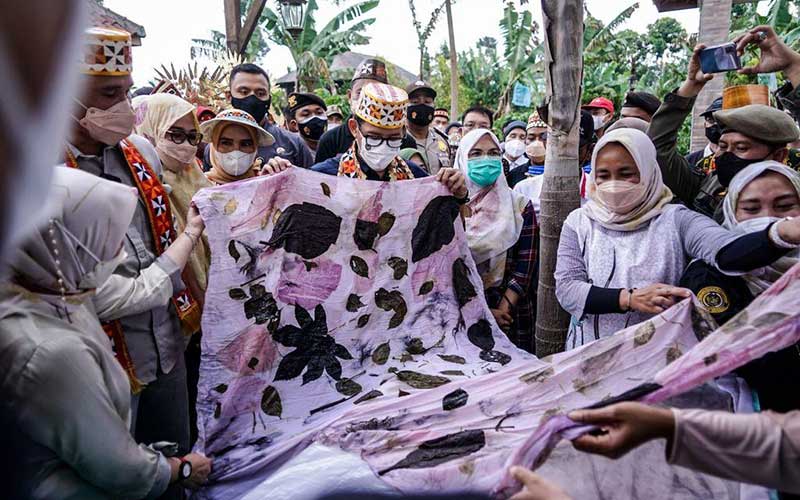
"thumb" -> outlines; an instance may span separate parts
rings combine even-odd
[[[528,469],[523,467],[517,466],[513,466],[510,470],[512,477],[520,483],[527,484],[538,481],[538,476],[534,473]]]

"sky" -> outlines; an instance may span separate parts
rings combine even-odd
[[[154,77],[153,69],[172,62],[176,68],[184,66],[190,61],[189,52],[192,38],[209,38],[209,31],[213,29],[224,32],[223,0],[104,0],[105,6],[145,27],[147,35],[141,46],[134,48],[134,79],[137,86],[147,85]],[[414,73],[418,71],[419,52],[407,0],[382,0],[380,5],[368,14],[377,20],[365,33],[372,38],[369,45],[354,47],[354,51],[383,57]],[[502,40],[498,24],[502,15],[504,2],[500,0],[455,0],[453,8],[456,49],[460,51],[473,47],[480,38],[487,36]],[[698,13],[697,9],[659,14],[651,0],[639,0],[639,9],[623,27],[645,33],[648,25],[660,17],[668,15],[677,19],[690,34],[698,31]],[[272,46],[270,52],[259,62],[275,80],[294,67],[288,49],[280,46]],[[587,0],[589,13],[607,23],[624,9],[633,4],[635,0]],[[434,53],[448,38],[446,19],[443,14],[429,41],[429,50]],[[343,7],[336,7],[331,0],[318,0],[319,8],[316,26],[322,26]],[[442,0],[415,0],[419,16],[424,20]],[[525,7],[533,12],[534,18],[541,24],[540,1],[530,0]],[[274,9],[278,0],[268,0],[268,5]],[[357,0],[348,0],[348,6]]]

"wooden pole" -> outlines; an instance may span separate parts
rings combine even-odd
[[[243,56],[252,37],[260,17],[266,4],[266,0],[255,0],[250,7],[239,37],[238,53]]]
[[[583,0],[541,0],[545,38],[545,65],[549,129],[543,185],[541,196],[539,271],[536,329],[536,355],[541,357],[562,351],[564,347],[570,315],[561,308],[555,295],[555,282],[554,275],[561,228],[568,214],[580,206],[579,191],[580,168],[578,161],[580,113],[579,106],[581,97],[583,69],[582,52],[583,28]]]
[[[454,27],[451,8],[451,0],[445,0],[449,37],[450,68],[451,74],[450,82],[451,90],[450,94],[451,98],[450,113],[451,121],[457,121],[459,112],[458,107],[458,80],[457,57],[455,42]]]
[[[226,34],[226,42],[228,50],[233,53],[239,53],[241,25],[241,17],[240,0],[224,0],[224,7]]]

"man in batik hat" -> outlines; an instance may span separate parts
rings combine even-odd
[[[347,94],[351,110],[356,108],[363,87],[371,83],[377,83],[388,84],[386,66],[384,62],[377,59],[368,58],[362,61],[356,69],[351,81],[351,87]],[[323,162],[346,152],[350,147],[354,139],[348,126],[341,126],[328,131],[321,137],[316,154],[316,162]],[[403,138],[403,148],[416,148],[416,143],[410,136]]]
[[[124,242],[125,256],[119,262],[114,274],[137,278],[150,276],[154,265],[161,268],[156,277],[143,285],[158,288],[167,281],[175,295],[164,303],[137,313],[126,315],[104,325],[113,343],[118,359],[128,374],[134,394],[133,403],[134,438],[141,443],[164,441],[177,442],[182,454],[190,451],[189,414],[184,350],[188,337],[199,330],[199,308],[193,297],[184,290],[179,267],[162,251],[174,241],[188,239],[194,244],[201,235],[185,232],[176,236],[167,190],[159,181],[162,169],[158,154],[148,140],[132,133],[135,119],[128,96],[132,83],[131,37],[129,33],[116,29],[95,27],[86,31],[85,51],[79,64],[86,79],[82,95],[76,96],[73,111],[75,122],[66,145],[65,158],[67,165],[135,188],[141,198]],[[97,297],[108,301],[102,286],[97,290]]]
[[[698,54],[705,47],[701,44],[696,47],[688,65],[687,78],[676,92],[669,93],[651,122],[648,133],[657,149],[659,163],[665,183],[680,201],[688,207],[722,222],[722,201],[732,178],[749,164],[766,160],[775,160],[797,169],[795,152],[787,148],[787,144],[797,140],[800,134],[796,123],[787,113],[763,104],[751,104],[733,109],[724,109],[714,112],[712,116],[719,125],[721,133],[718,143],[718,148],[713,157],[692,165],[677,150],[678,132],[691,112],[697,95],[714,76],[702,73]],[[781,70],[794,85],[800,84],[800,61],[769,27],[761,26],[739,39],[739,50],[752,42],[761,48],[762,61],[757,66],[741,70],[752,73],[768,68],[775,71]],[[775,66],[764,66],[764,61],[768,61]]]
[[[355,138],[349,150],[338,158],[331,158],[314,166],[312,170],[328,174],[361,179],[384,181],[397,181],[408,180],[428,176],[427,172],[415,164],[404,161],[400,156],[405,129],[408,97],[404,90],[386,84],[371,83],[364,87],[353,110],[354,114],[348,121],[346,125]],[[436,175],[437,179],[447,186],[456,198],[466,201],[468,193],[464,177],[459,170],[451,168],[442,168]],[[287,161],[273,158],[264,169],[264,174],[277,173],[291,166]]]
[[[437,94],[435,90],[426,82],[419,80],[409,85],[406,90],[409,100],[409,104],[407,112],[407,127],[416,144],[416,149],[428,160],[427,171],[435,175],[440,169],[451,166],[449,139],[444,133],[431,126],[434,118],[435,109],[434,104]]]
[[[450,122],[450,118],[449,111],[445,108],[440,107],[435,109],[434,114],[432,125],[433,127],[443,133],[445,133],[446,129]]]

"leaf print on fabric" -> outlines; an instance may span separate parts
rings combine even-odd
[[[228,249],[229,253],[239,267],[240,272],[246,275],[251,275],[255,269],[261,249],[236,240],[232,240],[229,242]],[[245,261],[241,249],[245,252],[247,258]]]
[[[267,244],[270,248],[282,248],[286,251],[297,254],[308,260],[319,257],[329,249],[338,239],[342,219],[329,210],[321,206],[306,202],[301,204],[293,204],[286,208],[277,220],[271,237]]]
[[[365,260],[360,257],[353,255],[350,259],[350,267],[353,272],[358,275],[365,278],[369,278],[369,269],[367,264]]]
[[[380,216],[377,223],[378,233],[381,237],[385,236],[392,228],[394,224],[396,219],[394,215],[388,212],[383,212]]]
[[[228,249],[229,253],[234,260],[234,261],[238,262],[241,256],[237,248],[236,247],[236,242],[233,240],[231,240],[228,245]]]
[[[390,342],[385,342],[377,347],[373,352],[371,356],[372,360],[375,364],[382,365],[386,363],[389,357],[390,353]]]
[[[242,289],[240,288],[232,288],[229,292],[229,296],[231,299],[239,301],[247,299],[248,297],[247,293]]]
[[[451,411],[458,408],[462,407],[466,405],[468,401],[468,393],[460,388],[448,394],[443,398],[442,405],[444,411]]]
[[[360,316],[357,321],[357,328],[361,328],[365,327],[368,323],[370,319],[370,314],[366,314],[361,316]]]
[[[476,290],[469,278],[470,271],[462,258],[458,258],[453,262],[452,269],[452,273],[453,289],[460,308],[462,308],[471,300],[477,296]]]
[[[480,319],[468,329],[467,334],[469,341],[478,347],[483,351],[490,351],[494,348],[495,344],[490,323],[484,319]]]
[[[419,290],[419,294],[420,296],[429,294],[433,289],[435,284],[433,280],[428,280],[422,284]]]
[[[331,196],[331,190],[329,185],[323,182],[320,183],[324,195],[330,198]]]
[[[411,338],[406,344],[406,351],[412,355],[421,354],[425,353],[427,350],[424,346],[422,339],[418,338]]]
[[[282,402],[278,391],[273,386],[269,386],[264,389],[261,400],[261,408],[264,413],[270,416],[281,417],[282,411]]]
[[[634,347],[639,347],[648,343],[652,339],[656,332],[656,328],[652,321],[646,321],[639,326],[636,330],[634,334]]]
[[[400,370],[395,373],[399,380],[416,389],[429,389],[441,386],[450,382],[448,378],[435,375],[428,375],[408,370]]]
[[[510,362],[512,358],[508,355],[504,353],[499,351],[492,350],[490,351],[481,351],[479,354],[480,359],[489,362],[494,362],[499,364],[504,365]]]
[[[305,309],[300,306],[295,306],[295,316],[298,326],[288,325],[279,328],[273,335],[274,340],[284,346],[297,348],[282,358],[274,377],[274,381],[290,380],[300,375],[304,370],[302,386],[321,377],[324,371],[336,381],[341,379],[342,368],[339,359],[348,360],[354,359],[344,346],[336,343],[333,337],[328,334],[328,329],[326,315],[323,308],[320,304],[314,311],[315,315],[313,319]]]
[[[443,355],[439,354],[438,357],[447,362],[458,364],[466,364],[466,359],[460,356],[456,355]]]
[[[750,325],[756,328],[760,328],[778,323],[789,317],[791,315],[781,312],[775,311],[763,314],[753,319]]]
[[[696,338],[701,341],[716,330],[718,326],[712,315],[705,308],[693,307],[691,309],[691,325]]]
[[[382,392],[377,390],[371,390],[366,394],[355,400],[353,404],[357,405],[364,402],[384,395]]]
[[[361,251],[373,249],[375,241],[378,236],[378,224],[374,222],[358,219],[356,220],[353,237],[357,247]]]
[[[618,361],[617,356],[623,346],[619,344],[595,355],[588,357],[581,362],[579,367],[585,378],[592,380],[599,379],[601,375],[607,373],[614,364]]]
[[[396,290],[390,292],[383,288],[380,288],[375,294],[375,304],[381,309],[387,311],[393,311],[394,314],[390,320],[388,328],[390,329],[395,328],[401,324],[405,318],[407,311],[407,305],[401,293]]]
[[[543,382],[551,377],[555,374],[555,370],[552,366],[548,366],[523,375],[519,377],[521,381],[528,384],[539,383]]]
[[[388,468],[378,472],[381,476],[398,469],[412,469],[429,468],[467,456],[480,450],[486,445],[484,430],[466,430],[456,433],[447,435],[421,443],[417,449],[413,451],[402,460]]]
[[[226,392],[229,386],[223,383],[214,387],[213,390],[221,394]]]
[[[362,386],[353,380],[347,378],[343,378],[336,382],[335,387],[337,391],[343,395],[348,397],[353,396],[359,393],[363,390]]]
[[[412,262],[416,263],[438,251],[452,241],[455,235],[454,223],[459,213],[459,206],[453,196],[439,196],[430,201],[422,212],[412,233]]]
[[[666,354],[667,364],[669,364],[680,358],[683,354],[679,347],[673,346],[667,350]]]
[[[255,324],[264,324],[274,319],[277,319],[280,314],[276,302],[271,293],[267,292],[264,286],[259,284],[250,286],[250,298],[244,304],[245,317],[248,319],[255,319]]]
[[[722,326],[721,331],[728,333],[732,333],[743,327],[748,324],[749,320],[748,312],[747,309],[743,310],[732,318]]]
[[[355,294],[349,294],[346,305],[346,310],[349,312],[355,312],[359,309],[366,306],[366,305],[362,303],[360,295]]]
[[[388,261],[388,265],[393,271],[393,277],[395,280],[399,280],[406,276],[407,276],[408,266],[407,261],[399,257],[391,257]]]

